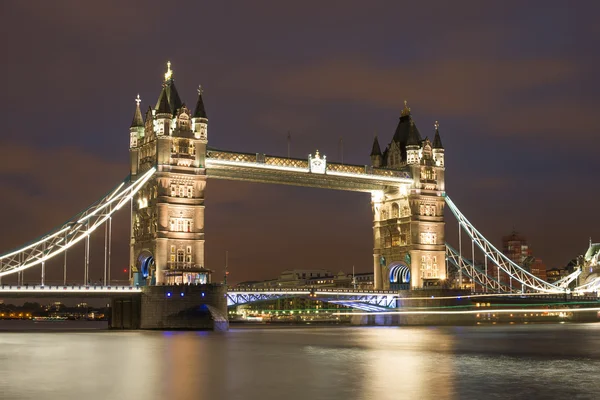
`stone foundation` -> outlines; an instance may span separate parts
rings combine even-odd
[[[118,298],[113,300],[113,309],[111,323],[112,329],[147,329],[170,330],[228,330],[226,287],[222,285],[208,284],[202,285],[148,286],[143,288],[141,297],[125,298]]]

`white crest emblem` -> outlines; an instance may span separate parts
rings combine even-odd
[[[324,174],[326,170],[326,156],[321,157],[318,150],[317,150],[315,155],[313,158],[313,156],[309,154],[309,165],[310,171],[311,173]]]

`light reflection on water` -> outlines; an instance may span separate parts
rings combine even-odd
[[[21,399],[145,399],[262,399],[345,399],[518,399],[549,398],[600,399],[600,324],[578,324],[440,328],[328,328],[234,329],[226,333],[200,332],[117,332],[99,331],[77,332],[20,332],[0,333],[0,398],[4,400]]]

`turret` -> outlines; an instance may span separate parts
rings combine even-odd
[[[173,71],[171,68],[171,63],[167,61],[167,70],[164,76],[164,83],[155,108],[156,123],[155,130],[157,136],[170,135],[175,128],[175,120],[174,118],[177,114],[178,110],[183,106],[174,83],[173,75]]]
[[[382,163],[382,155],[377,135],[375,135],[371,153],[370,156],[373,168],[374,167],[381,167]]]
[[[418,132],[414,123],[411,118],[410,123],[408,136],[406,144],[407,164],[418,164],[420,161],[419,153],[420,145],[420,137]],[[409,114],[411,109],[408,109]]]
[[[136,108],[135,110],[133,119],[130,128],[130,149],[138,146],[138,142],[140,138],[144,136],[144,123],[141,112],[140,107],[141,100],[139,94],[135,100],[136,104]]]
[[[444,167],[445,162],[444,157],[444,149],[439,132],[439,124],[437,120],[434,125],[435,129],[435,135],[432,148],[433,150],[433,157],[437,166]]]
[[[195,138],[207,142],[207,130],[208,118],[205,109],[202,96],[203,90],[201,86],[199,86],[197,91],[198,93],[198,98],[192,119],[192,130],[194,133]]]

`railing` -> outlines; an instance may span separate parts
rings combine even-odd
[[[309,163],[308,159],[300,159],[271,156],[259,153],[252,154],[248,153],[238,153],[215,150],[207,150],[207,161],[222,161],[227,163],[255,165],[256,166],[269,166],[277,168],[296,170],[300,172],[309,172]],[[342,176],[347,175],[375,179],[379,177],[387,179],[402,179],[411,180],[410,172],[387,169],[377,168],[369,166],[365,166],[327,162],[325,173]]]

